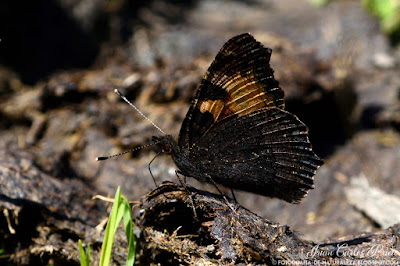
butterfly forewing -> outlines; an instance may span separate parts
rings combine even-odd
[[[235,114],[241,116],[263,108],[272,107],[284,108],[283,92],[274,78],[272,69],[269,64],[271,53],[271,49],[265,47],[254,39],[251,35],[246,33],[235,37],[229,40],[221,49],[205,75],[198,90],[191,107],[182,126],[179,141],[179,146],[183,149],[188,148],[204,135],[213,124]]]

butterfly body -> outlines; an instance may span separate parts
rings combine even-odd
[[[153,139],[161,150],[171,155],[181,174],[195,178],[200,181],[220,184],[226,187],[282,199],[297,204],[313,186],[313,177],[322,161],[312,150],[308,137],[308,129],[296,116],[284,110],[284,94],[278,83],[274,78],[269,62],[272,50],[263,46],[249,34],[243,34],[232,38],[223,46],[208,70],[202,81],[180,130],[180,134],[177,142],[169,135]]]

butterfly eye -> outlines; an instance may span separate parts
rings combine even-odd
[[[169,143],[165,143],[162,147],[162,152],[167,153],[171,153],[171,144]]]

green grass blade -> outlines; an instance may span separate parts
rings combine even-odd
[[[82,243],[80,239],[78,241],[79,248],[80,260],[80,265],[83,266],[89,266],[90,264],[90,246],[89,244],[87,248],[87,252],[85,255],[84,249],[82,245]]]
[[[90,264],[90,244],[88,244],[87,249],[86,256],[86,260],[87,266],[91,265]]]
[[[123,197],[123,204],[125,208],[123,219],[125,232],[127,238],[128,244],[128,252],[127,257],[126,266],[130,266],[134,264],[135,256],[135,241],[133,233],[133,224],[131,214],[131,208],[127,199]]]
[[[117,222],[117,216],[120,203],[120,187],[118,187],[118,188],[115,195],[114,202],[107,225],[101,250],[100,264],[98,265],[103,266],[109,265],[110,260],[111,258],[111,254],[114,234],[117,226],[118,226],[119,222],[118,220]]]

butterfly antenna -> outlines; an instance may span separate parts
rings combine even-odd
[[[97,161],[107,160],[107,159],[115,157],[126,154],[127,153],[142,149],[156,144],[158,143],[156,142],[152,143],[151,143],[137,147],[133,149],[129,150],[116,154],[108,156],[101,156],[96,158],[96,162]]]
[[[166,135],[166,133],[152,121],[147,117],[134,105],[120,92],[116,89],[113,91],[119,96],[132,107],[144,118],[156,128],[165,135]]]

